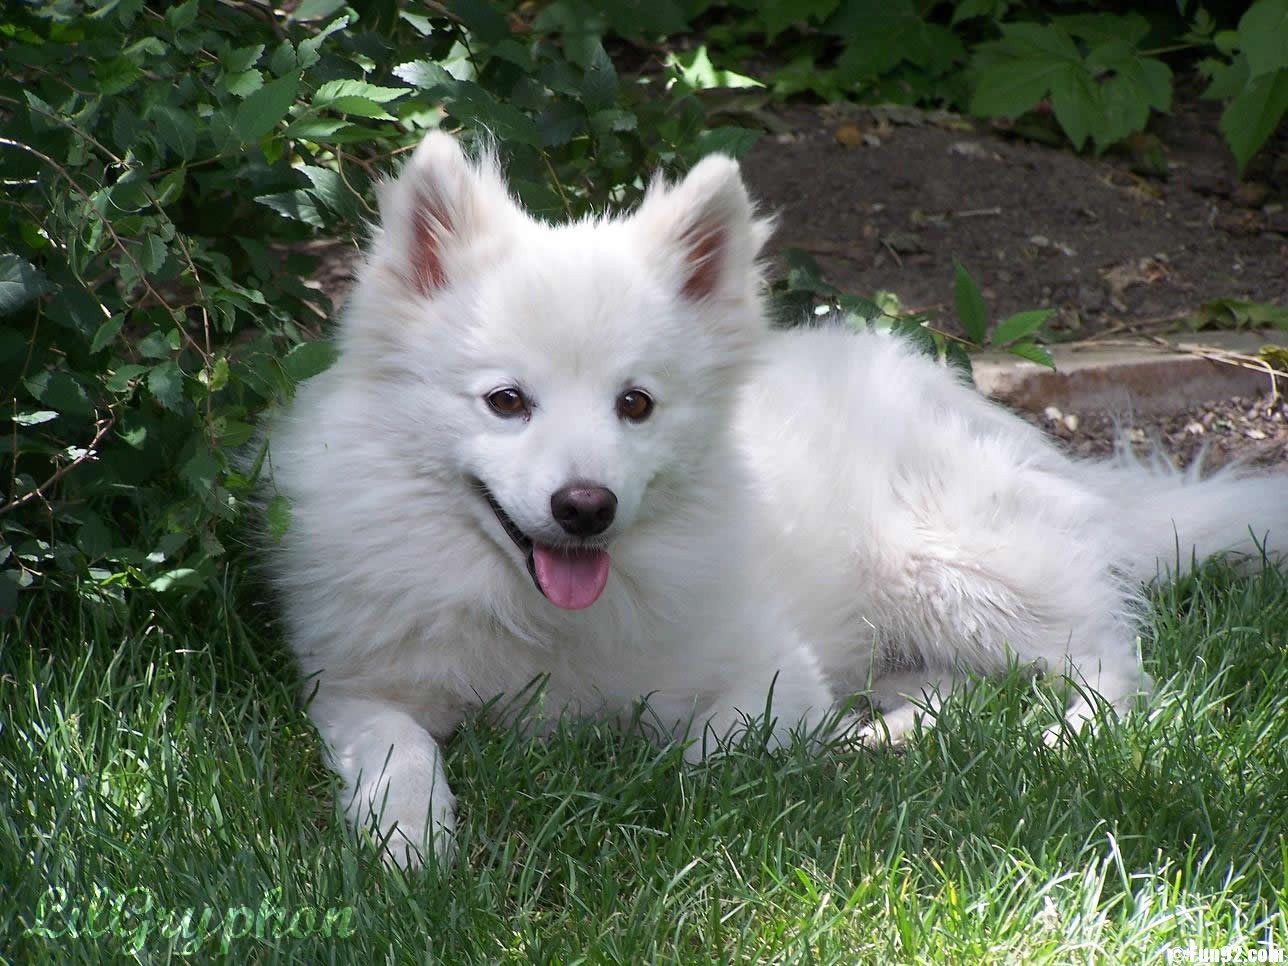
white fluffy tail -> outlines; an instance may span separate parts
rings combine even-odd
[[[1118,512],[1119,555],[1126,576],[1146,582],[1161,574],[1179,575],[1188,571],[1194,563],[1216,554],[1226,554],[1258,562],[1264,554],[1281,565],[1288,561],[1288,473],[1256,474],[1237,466],[1204,477],[1198,467],[1182,473],[1161,457],[1147,463],[1127,453],[1107,463],[1083,464],[1089,483],[1109,500]]]

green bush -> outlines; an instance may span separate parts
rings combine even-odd
[[[0,208],[0,377],[11,405],[0,513],[0,609],[12,610],[21,588],[62,586],[99,601],[119,599],[128,586],[218,592],[221,563],[252,481],[231,467],[229,453],[253,445],[255,414],[330,361],[323,334],[331,307],[323,293],[304,284],[315,262],[306,243],[319,230],[340,238],[358,234],[369,215],[369,185],[428,128],[443,125],[474,138],[487,133],[502,142],[515,189],[534,212],[562,216],[633,199],[643,189],[642,172],[691,162],[706,151],[743,151],[756,135],[738,128],[708,128],[681,63],[647,80],[620,76],[594,29],[572,34],[557,5],[533,19],[483,3],[457,3],[450,14],[423,15],[379,4],[302,3],[285,23],[257,5],[182,3],[162,10],[135,0],[89,4],[58,2],[7,5],[0,21],[5,67],[0,87],[5,204]]]
[[[717,28],[715,35],[730,54],[752,56],[759,41],[770,41],[783,64],[765,78],[780,96],[808,91],[829,100],[845,97],[951,107],[985,117],[1013,117],[1048,108],[1075,149],[1090,143],[1098,152],[1144,129],[1152,113],[1170,110],[1174,84],[1173,72],[1163,57],[1193,61],[1210,81],[1204,96],[1227,101],[1220,127],[1242,170],[1288,112],[1288,0],[1257,0],[1223,30],[1207,8],[1186,3],[1130,13],[1115,13],[1094,2],[1062,4],[1055,15],[1049,5],[993,0],[954,0],[950,3],[915,3],[911,0],[791,0],[758,4],[747,1],[746,16]]]

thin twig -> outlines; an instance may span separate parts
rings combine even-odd
[[[92,440],[82,453],[64,466],[58,469],[42,483],[22,496],[12,500],[0,508],[0,515],[6,514],[24,505],[37,497],[44,499],[44,490],[52,486],[68,473],[79,465],[97,456],[96,446],[113,426],[115,421],[115,414],[96,421],[96,432]]]

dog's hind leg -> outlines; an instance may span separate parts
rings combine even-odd
[[[1077,732],[1089,726],[1096,720],[1098,704],[1118,713],[1126,711],[1139,699],[1152,691],[1153,681],[1143,670],[1135,653],[1134,640],[1120,639],[1109,646],[1090,651],[1073,651],[1067,655],[1063,672],[1072,691],[1065,710],[1063,726],[1053,726],[1044,735],[1049,744],[1057,742],[1066,729]]]
[[[1063,574],[1038,573],[1018,555],[974,554],[967,542],[958,540],[951,554],[936,553],[933,544],[906,558],[904,583],[888,582],[879,606],[904,657],[929,669],[878,675],[868,686],[875,705],[885,713],[884,725],[893,741],[906,736],[925,702],[932,716],[962,674],[997,675],[1014,666],[1068,678],[1075,692],[1066,713],[1069,725],[1078,728],[1093,720],[1098,703],[1123,712],[1148,685],[1135,647],[1135,603],[1107,565],[1088,553],[1067,555]],[[883,725],[876,723],[868,729],[879,736]],[[900,697],[911,698],[912,705],[899,705]]]

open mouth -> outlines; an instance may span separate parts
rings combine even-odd
[[[607,551],[602,548],[583,546],[554,546],[536,541],[527,535],[509,515],[485,484],[477,478],[471,478],[470,482],[492,511],[501,527],[523,554],[528,571],[537,587],[546,598],[561,609],[576,610],[588,607],[600,597],[606,584],[611,562]]]

